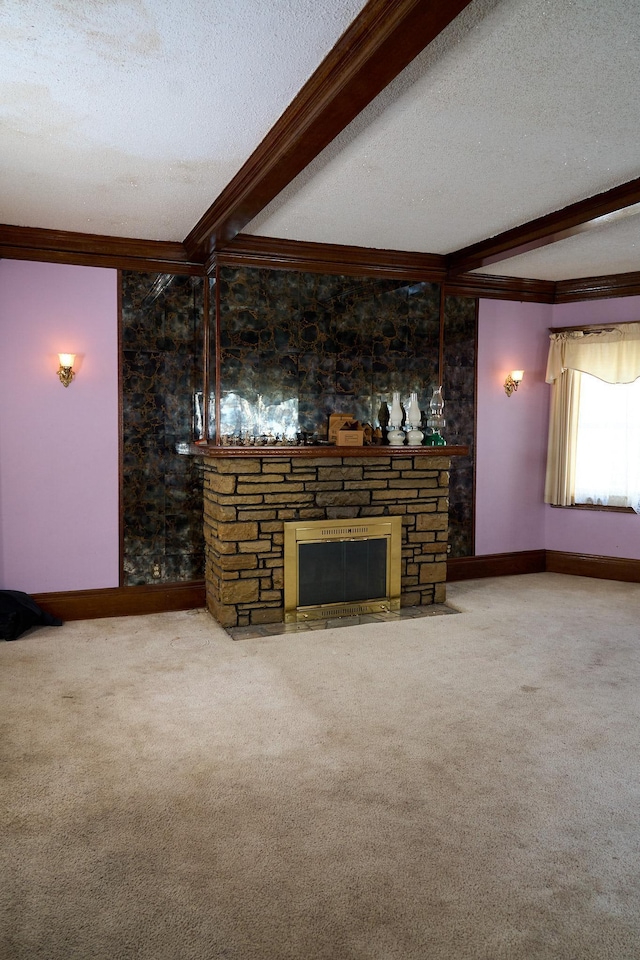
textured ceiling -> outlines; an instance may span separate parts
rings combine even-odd
[[[363,0],[105,0],[1,0],[0,5],[0,221],[11,224],[153,239],[182,240],[264,136],[364,5]]]
[[[363,6],[363,0],[93,0],[0,0],[0,221],[9,224],[153,239],[182,240],[242,165]],[[243,231],[268,236],[431,253],[451,252],[638,177],[640,112],[640,6],[636,0],[476,0]],[[640,270],[640,215],[489,266],[478,272],[553,280]]]
[[[475,0],[310,166],[246,228],[245,232],[293,239],[343,243],[447,254],[639,176],[640,82],[640,7],[637,0]],[[545,253],[519,256],[517,270],[507,270],[508,259],[483,272],[553,279],[584,275],[578,251],[595,240],[591,237]],[[628,269],[640,269],[640,247],[628,248],[629,237],[640,239],[640,217],[636,217],[618,235],[626,240],[613,243],[617,231],[602,229],[602,244],[609,245],[612,270],[598,269],[598,273],[617,272],[619,261]],[[554,271],[530,272],[539,262]]]
[[[619,223],[604,223],[576,236],[556,242],[540,249],[474,271],[475,273],[550,280],[554,281],[585,277],[594,277],[612,273],[626,273],[640,270],[640,218],[637,214]]]

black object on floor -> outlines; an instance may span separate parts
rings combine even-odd
[[[43,611],[28,594],[17,591],[0,591],[0,639],[9,640],[14,640],[32,627],[37,626],[61,626],[63,621]]]

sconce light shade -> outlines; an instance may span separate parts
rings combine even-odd
[[[58,375],[63,386],[68,387],[75,374],[73,370],[73,363],[74,365],[76,354],[59,353],[59,364]]]
[[[507,376],[504,383],[505,394],[510,397],[514,391],[517,391],[519,383],[522,381],[524,370],[512,370]]]

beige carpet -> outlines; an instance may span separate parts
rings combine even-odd
[[[86,622],[32,631],[16,642],[0,644],[1,794],[0,956],[5,960],[214,960],[472,960],[593,960],[640,958],[640,586],[541,574],[449,585],[448,600],[461,614],[233,642],[203,611]]]

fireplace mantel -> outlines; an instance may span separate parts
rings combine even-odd
[[[417,457],[434,458],[465,456],[469,454],[469,447],[460,445],[430,446],[403,446],[395,447],[383,445],[355,446],[320,445],[293,446],[287,445],[234,446],[230,445],[224,446],[197,442],[190,445],[190,453],[205,457],[220,458],[265,458],[280,457],[303,458],[341,458]]]

